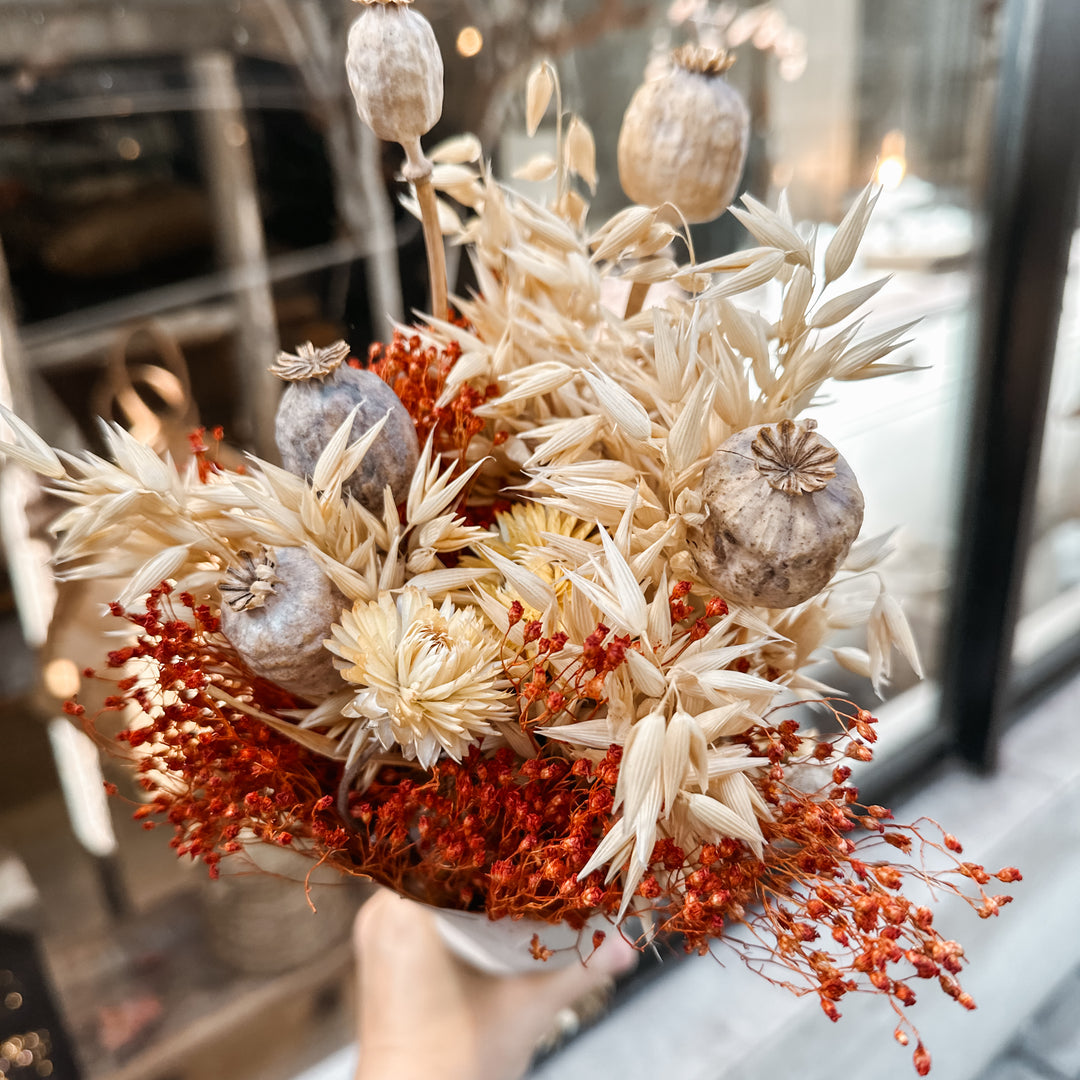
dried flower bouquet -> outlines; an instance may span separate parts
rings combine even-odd
[[[557,155],[525,170],[557,178],[555,202],[544,208],[496,184],[471,137],[445,143],[427,161],[418,144],[441,108],[440,80],[418,84],[420,120],[392,111],[379,134],[401,131],[430,247],[441,247],[440,226],[468,249],[480,287],[449,316],[436,280],[434,314],[355,361],[344,344],[281,355],[272,370],[287,383],[276,431],[285,468],[252,458],[244,473],[223,470],[197,432],[190,463],[163,461],[116,426],[104,429],[113,460],[55,452],[13,415],[7,457],[42,474],[73,505],[56,524],[63,575],[127,579],[112,611],[132,622],[137,636],[107,657],[117,690],[105,706],[133,717],[121,737],[134,751],[147,800],[137,816],[173,825],[175,849],[215,867],[252,834],[438,906],[582,927],[594,916],[645,918],[649,934],[676,931],[689,951],[727,944],[769,979],[817,996],[830,1019],[850,990],[882,993],[898,1013],[897,1041],[908,1044],[914,980],[934,980],[965,1008],[974,1005],[957,980],[963,950],[934,929],[932,911],[904,897],[905,881],[960,894],[984,918],[1008,901],[987,886],[1020,877],[961,861],[959,843],[932,823],[898,826],[884,807],[859,805],[848,762],[871,759],[875,718],[810,677],[807,667],[828,656],[884,685],[894,647],[918,670],[912,634],[875,568],[889,551],[886,538],[856,541],[863,499],[849,466],[803,414],[826,382],[884,376],[908,326],[865,338],[854,316],[884,282],[839,292],[877,197],[866,188],[821,255],[795,227],[783,201],[775,212],[746,196],[736,214],[760,246],[699,263],[672,207],[634,206],[589,229],[580,185],[596,186],[592,136],[582,120],[564,115],[552,69],[539,66],[527,87],[530,131],[557,97]],[[357,50],[349,59],[354,91],[379,94],[431,60],[426,24],[408,23],[402,73],[378,69]],[[831,631],[866,624],[867,649],[829,647]],[[406,3],[372,4],[360,19],[419,19]],[[727,63],[700,61],[674,78],[719,79]],[[746,297],[770,282],[775,311],[746,307]],[[382,40],[370,25],[353,32],[359,51]],[[917,1041],[914,1064],[925,1074],[930,1057]],[[542,930],[532,940],[537,959],[549,956]],[[811,702],[821,734],[803,727]],[[463,224],[445,198],[470,211]]]

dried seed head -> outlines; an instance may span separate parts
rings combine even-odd
[[[288,382],[316,379],[322,380],[332,373],[348,358],[350,350],[347,342],[340,341],[320,349],[309,342],[300,346],[294,354],[283,352],[279,353],[274,363],[269,369],[271,373]]]
[[[346,63],[348,77],[359,115],[382,140],[401,143],[407,154],[406,176],[411,180],[430,174],[431,166],[420,150],[420,137],[428,132],[441,117],[443,102],[443,64],[440,50],[433,31],[427,20],[409,6],[411,0],[362,0],[366,8],[350,28]]]
[[[734,60],[729,54],[686,45],[672,53],[673,69],[661,78],[646,83],[637,90],[625,114],[618,144],[618,168],[623,189],[633,201],[650,207],[673,202],[690,222],[707,222],[721,214],[733,198],[746,156],[749,133],[749,113],[743,100],[722,76]]]
[[[270,552],[265,552],[257,559],[246,551],[240,553],[241,566],[230,568],[219,586],[223,601],[236,613],[263,606],[279,579],[276,574],[276,564]]]
[[[308,700],[326,697],[343,687],[331,655],[322,645],[331,627],[349,604],[307,552],[301,548],[279,548],[257,560],[248,556],[243,567],[231,572],[218,588],[222,595],[221,630],[252,672]],[[256,602],[245,602],[247,594],[236,590],[245,586]]]
[[[405,499],[419,456],[419,445],[412,417],[392,389],[373,372],[342,365],[340,346],[315,351],[309,346],[300,348],[297,356],[281,358],[273,371],[290,382],[281,398],[275,421],[275,438],[285,470],[313,479],[319,458],[337,430],[355,408],[350,438],[354,442],[385,418],[382,431],[355,471],[346,481],[342,489],[375,514],[382,514],[385,488],[390,488],[397,503]],[[283,367],[297,373],[283,375]],[[306,364],[310,374],[301,373]]]
[[[863,497],[853,474],[836,449],[818,434],[813,420],[797,422],[787,419],[776,424],[751,427],[732,436],[713,455],[704,473],[703,496],[708,514],[700,528],[691,531],[689,539],[701,575],[723,598],[752,606],[787,608],[808,600],[827,586],[860,530],[863,514]]]
[[[752,450],[757,470],[765,477],[772,488],[790,495],[821,490],[836,476],[835,464],[839,456],[835,448],[826,443],[816,432],[816,421],[808,419],[799,424],[785,418],[775,427],[763,426],[753,440]]]
[[[723,74],[735,64],[735,55],[722,49],[713,49],[698,45],[687,43],[673,51],[671,58],[673,65],[689,72],[714,76]]]

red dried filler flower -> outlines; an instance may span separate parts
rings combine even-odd
[[[623,899],[617,878],[607,883],[601,871],[579,876],[611,821],[622,750],[615,745],[596,762],[569,759],[559,744],[534,736],[538,755],[522,760],[505,748],[487,757],[474,747],[462,762],[441,761],[427,773],[406,764],[382,768],[364,793],[351,793],[344,821],[331,794],[341,781],[342,767],[266,723],[295,703],[285,692],[242,671],[209,610],[182,593],[178,611],[167,586],[152,592],[145,615],[113,610],[140,628],[138,642],[109,654],[108,667],[125,673],[105,708],[115,711],[134,701],[144,710],[148,722],[119,735],[135,751],[148,802],[135,812],[150,827],[162,820],[174,826],[177,854],[203,859],[214,876],[222,855],[238,850],[242,831],[276,845],[295,845],[348,874],[364,876],[427,903],[581,927],[598,911],[614,917]],[[985,891],[991,880],[1019,881],[1015,867],[992,873],[960,858],[960,844],[930,821],[898,826],[883,806],[861,806],[846,764],[824,768],[828,781],[812,791],[788,782],[788,775],[843,752],[863,759],[876,737],[872,715],[845,702],[827,701],[839,732],[809,745],[793,719],[754,727],[739,738],[771,764],[757,785],[774,816],[764,826],[763,859],[733,838],[685,852],[668,838],[658,840],[636,893],[664,930],[680,934],[686,951],[705,952],[722,941],[763,976],[799,993],[816,993],[827,1016],[838,1019],[837,1003],[850,991],[867,990],[887,996],[899,1016],[898,1041],[918,1034],[901,1010],[915,1001],[912,980],[934,980],[965,1009],[975,1006],[958,981],[964,951],[936,930],[931,912],[902,895],[905,881],[928,883],[962,897],[985,918],[1011,899]],[[584,661],[575,684],[583,696],[600,692],[604,676],[624,662],[625,644],[601,626],[583,645]],[[540,664],[518,696],[546,704],[545,716],[566,703],[548,692]],[[946,860],[948,869],[930,872],[923,863],[928,852]],[[914,864],[897,864],[884,853],[918,854]],[[930,1064],[920,1042],[914,1057],[921,1074]]]
[[[460,344],[453,342],[443,350],[424,345],[418,335],[407,337],[400,331],[395,331],[390,345],[372,344],[368,354],[368,367],[393,389],[414,419],[421,444],[434,431],[436,451],[463,459],[470,442],[485,426],[485,421],[475,415],[473,410],[496,393],[496,387],[490,385],[483,394],[465,382],[448,402],[441,403],[447,377],[461,355]]]

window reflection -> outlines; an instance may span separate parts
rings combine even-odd
[[[1023,583],[1020,618],[1015,646],[1015,660],[1021,669],[1080,633],[1080,484],[1077,480],[1076,464],[1080,459],[1080,232],[1074,234],[1065,286],[1041,454],[1031,537]]]

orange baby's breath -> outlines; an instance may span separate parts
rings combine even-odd
[[[474,746],[461,761],[441,760],[425,771],[406,761],[380,768],[366,790],[351,792],[343,820],[331,795],[341,780],[342,764],[313,751],[211,693],[212,686],[268,715],[283,715],[295,702],[287,693],[246,673],[222,637],[211,610],[165,585],[151,593],[145,614],[113,610],[139,628],[138,642],[110,653],[108,668],[121,674],[106,710],[142,705],[145,721],[118,736],[135,755],[147,802],[135,812],[146,825],[170,824],[177,854],[203,860],[214,877],[221,858],[240,849],[243,836],[299,848],[349,874],[370,878],[426,903],[581,927],[599,913],[615,918],[624,900],[618,877],[606,882],[601,870],[580,874],[611,825],[623,749],[614,745],[594,761],[568,758],[559,744],[534,733],[536,756],[523,759],[504,749],[487,756]],[[822,744],[838,762],[845,747],[872,731],[875,719],[863,709],[832,699],[823,701],[840,731],[811,743],[791,717],[750,727],[738,739],[770,763],[753,782],[772,814],[762,825],[766,844],[760,858],[741,840],[728,838],[684,850],[670,837],[658,837],[634,893],[655,915],[662,930],[678,933],[687,951],[707,952],[722,942],[765,978],[800,993],[815,993],[829,1018],[839,1019],[841,999],[853,991],[877,992],[890,1000],[900,1019],[898,1042],[918,1034],[902,1011],[915,1001],[914,983],[933,982],[966,1009],[975,1005],[958,981],[964,950],[937,932],[931,911],[902,895],[906,882],[930,883],[961,897],[984,918],[994,914],[1011,898],[986,891],[993,879],[1015,883],[1021,874],[1011,866],[994,873],[957,857],[955,839],[930,821],[898,826],[885,806],[859,804],[848,765],[833,764],[823,785],[811,791],[787,778],[819,758]],[[582,661],[571,685],[603,702],[604,679],[624,665],[627,643],[599,625],[581,644]],[[530,624],[525,635],[536,643],[541,661],[514,688],[521,701],[537,703],[545,721],[569,699],[546,692],[543,658],[567,643],[544,638],[539,624]],[[901,865],[891,857],[916,850],[919,861]],[[540,932],[533,946],[538,958],[550,955]],[[930,1060],[920,1043],[915,1053],[918,1070]],[[154,677],[124,675],[134,664]],[[676,586],[670,602],[680,604],[686,591]],[[945,868],[928,868],[931,856]]]

